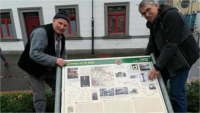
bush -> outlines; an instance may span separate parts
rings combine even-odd
[[[46,97],[47,103],[46,112],[54,112],[55,102],[55,96],[51,90],[47,90],[46,93]]]
[[[21,111],[28,112],[34,112],[34,108],[32,98],[33,98],[32,93],[26,92],[27,93],[19,92],[17,93],[2,93],[1,96],[1,112],[23,112]]]
[[[199,102],[200,96],[199,98],[200,94],[200,88],[199,90],[200,86],[200,79],[195,79],[197,80],[193,80],[188,83],[185,84],[185,88],[187,89],[185,89],[187,101],[187,111],[190,112],[200,112],[200,107],[199,109],[200,104]],[[170,87],[168,82],[167,89],[169,95],[170,93]]]
[[[0,96],[1,98],[1,111],[2,113],[5,112],[35,112],[35,109],[33,103],[33,96],[31,92],[13,92],[15,93],[7,92],[2,92]],[[51,90],[47,90],[46,93],[47,104],[46,111],[49,112],[54,112],[54,107],[55,97],[53,93],[52,94]]]
[[[200,96],[199,98],[200,94],[200,88],[199,90],[200,86],[200,79],[197,80],[193,81],[190,81],[192,82],[186,84],[186,89],[187,103],[187,111],[192,112],[200,112],[200,107],[199,109],[200,103]]]

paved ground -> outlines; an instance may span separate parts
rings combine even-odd
[[[18,61],[20,56],[19,54],[7,54],[5,56],[9,62],[8,66],[7,67],[3,66],[3,62],[1,60],[0,70],[1,76],[0,74],[1,81],[0,88],[1,86],[1,91],[8,91],[25,90],[30,90],[30,87],[28,81],[27,73],[26,73],[19,68],[17,64]],[[190,71],[189,74],[188,79],[195,79],[200,78],[200,61],[198,60],[193,66]],[[92,58],[96,58],[99,56],[97,55],[68,55],[68,59],[79,59]],[[127,55],[123,54],[125,55],[112,55],[112,57],[125,56],[132,56],[130,55],[131,54]],[[197,35],[195,35],[195,36],[197,40]]]
[[[27,73],[20,69],[17,64],[18,60],[19,60],[20,54],[6,54],[4,55],[9,63],[8,66],[4,66],[4,64],[1,59],[0,63],[1,61],[1,67],[0,72],[1,74],[0,79],[1,77],[1,81],[0,88],[1,86],[1,91],[7,91],[24,90],[30,90],[30,86],[29,86]],[[83,59],[94,58],[98,58],[98,55],[68,55],[68,59]],[[132,56],[130,55],[114,55],[111,57],[124,56]]]
[[[6,91],[23,90],[29,90],[30,88],[28,83],[27,74],[18,67],[17,62],[20,56],[21,55],[4,55],[9,63],[7,67],[4,66],[2,60],[1,63],[1,91]]]
[[[5,56],[9,62],[8,66],[7,67],[3,66],[3,62],[1,62],[1,76],[1,81],[0,88],[1,86],[1,91],[8,91],[25,90],[30,90],[30,87],[28,81],[27,73],[26,73],[18,67],[17,63],[20,56],[21,55],[16,54],[14,55],[5,55]],[[200,78],[199,71],[200,70],[199,65],[199,61],[195,63],[195,64],[190,71],[188,79],[193,79]],[[95,56],[89,55],[91,56],[85,55],[79,55],[79,57],[72,56],[68,58],[71,59],[86,58],[90,58],[94,57],[95,58],[99,56],[97,55],[93,55]],[[114,57],[118,56],[120,55],[117,55]]]
[[[200,79],[200,58],[193,66],[190,71],[189,74],[189,78],[194,79]],[[194,35],[196,40],[198,41],[199,40],[200,41],[200,33],[199,35],[195,34]],[[200,42],[197,43],[199,43],[199,48],[200,46]]]

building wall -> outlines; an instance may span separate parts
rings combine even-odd
[[[181,5],[181,1],[183,0],[174,0],[173,2],[173,6],[179,9],[180,12],[185,15],[186,14],[190,14],[191,12],[191,5],[193,8],[192,9],[193,13],[197,13],[198,10],[200,10],[200,1],[198,0],[189,0],[190,2],[189,6],[186,8],[182,8]],[[191,3],[193,1],[197,1],[193,3],[193,7]]]
[[[94,35],[95,39],[94,44],[94,50],[107,50],[128,49],[132,50],[137,49],[143,49],[147,46],[149,31],[146,27],[146,19],[142,18],[138,10],[138,5],[141,0],[125,0],[127,1],[121,0],[94,0],[94,5],[93,9],[94,13]],[[16,39],[20,39],[11,42],[10,40],[5,41],[1,41],[0,45],[4,51],[20,51],[24,50],[24,43],[19,17],[19,8],[29,8],[42,7],[42,13],[43,19],[45,24],[51,23],[56,12],[55,10],[55,6],[64,5],[78,5],[79,9],[80,32],[81,40],[66,40],[66,49],[75,52],[79,53],[79,51],[90,51],[92,43],[91,40],[91,29],[92,7],[92,0],[0,0],[1,4],[0,10],[11,9],[12,11],[14,22],[16,33]],[[129,2],[130,6],[129,14],[129,34],[130,38],[126,39],[120,38],[122,39],[104,39],[105,34],[104,3],[116,3],[118,2]]]
[[[183,3],[181,2],[186,0],[174,0],[173,2],[173,6],[179,9],[180,12],[184,15],[185,15],[186,20],[189,25],[189,26],[192,32],[193,31],[194,31],[196,21],[197,23],[196,17],[197,11],[200,10],[200,1],[198,0],[189,0],[190,2],[188,3],[188,7],[183,8],[181,4]],[[191,11],[192,9],[192,13],[191,15]],[[193,4],[190,3],[194,2],[193,3]]]

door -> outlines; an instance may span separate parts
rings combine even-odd
[[[33,28],[37,26],[41,26],[40,25],[39,15],[38,12],[25,12],[27,13],[23,13],[24,17],[26,30],[28,39],[30,38],[30,35]]]

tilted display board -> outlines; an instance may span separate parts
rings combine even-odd
[[[167,111],[166,107],[159,84],[157,79],[153,80],[148,79],[149,73],[153,66],[151,60],[149,56],[139,56],[135,57],[124,57],[106,58],[92,59],[70,60],[66,60],[66,66],[62,70],[62,91],[61,112],[64,113],[135,113],[158,112],[162,113]]]

